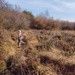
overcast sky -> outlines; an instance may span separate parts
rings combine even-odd
[[[21,8],[21,10],[26,10],[31,12],[35,15],[38,15],[42,13],[45,13],[45,11],[49,11],[48,12],[51,18],[52,17],[55,19],[66,20],[71,21],[75,21],[75,0],[6,0],[7,2],[13,5],[19,5]]]

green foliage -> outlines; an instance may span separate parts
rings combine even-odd
[[[28,67],[30,70],[36,70],[36,65],[32,64],[29,64]]]
[[[29,15],[31,17],[33,17],[33,14],[31,12],[24,10],[23,13]]]

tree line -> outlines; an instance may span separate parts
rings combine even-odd
[[[54,29],[55,31],[55,29],[64,30],[75,30],[75,22],[71,22],[65,21],[54,20],[53,18],[49,18],[45,16],[40,16],[40,15],[35,17],[31,12],[24,10],[25,11],[20,11],[19,7],[15,5],[16,6],[12,6],[12,5],[7,3],[5,0],[0,0],[0,28],[4,28],[9,30],[12,29],[12,30],[15,29],[35,29],[40,30],[41,29],[50,30]]]

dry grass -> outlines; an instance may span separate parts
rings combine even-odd
[[[0,32],[0,58],[1,64],[3,64],[0,68],[0,74],[2,75],[3,73],[3,72],[8,75],[8,74],[11,75],[11,74],[16,75],[74,75],[75,73],[75,67],[74,69],[75,63],[75,40],[74,36],[75,31],[59,31],[61,32],[57,31],[50,31],[52,32],[45,30],[22,30],[22,31],[25,36],[26,33],[27,37],[24,37],[22,43],[21,48],[18,49],[17,46],[17,34],[16,30],[13,34],[12,31],[10,34],[8,31],[2,30]],[[9,39],[7,39],[3,38],[5,37]]]

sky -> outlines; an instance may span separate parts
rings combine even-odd
[[[32,14],[36,16],[37,15],[46,15],[50,17],[53,17],[55,19],[68,21],[73,22],[75,22],[75,0],[6,0],[6,2],[10,3],[8,4],[16,5],[20,6],[21,10],[21,11],[26,10],[32,12]]]

